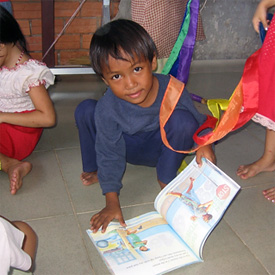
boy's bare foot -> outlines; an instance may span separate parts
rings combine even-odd
[[[167,186],[167,184],[165,184],[159,180],[158,181],[158,182],[161,188],[161,190]]]
[[[80,177],[83,184],[83,185],[88,186],[98,182],[97,172],[83,172]]]
[[[9,167],[7,171],[10,181],[10,191],[12,195],[16,194],[16,193],[21,187],[23,183],[23,178],[30,172],[32,168],[32,164],[29,162],[24,161],[24,162],[19,161],[14,164],[10,166]]]
[[[273,201],[271,202],[275,203],[275,187],[273,187],[271,188],[263,191],[263,193],[264,197],[268,200]]]
[[[238,168],[237,173],[237,175],[241,177],[243,179],[247,179],[255,176],[261,172],[266,172],[275,171],[275,161],[274,159],[270,159],[268,160],[265,158],[260,158],[259,160],[253,163],[246,165],[242,165]]]

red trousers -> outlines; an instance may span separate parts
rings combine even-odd
[[[1,153],[11,158],[21,160],[25,158],[31,154],[35,148],[39,140],[43,130],[43,128],[35,128],[13,125],[5,123],[0,123],[0,153]]]

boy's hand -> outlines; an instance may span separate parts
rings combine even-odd
[[[202,159],[203,157],[209,160],[213,163],[215,164],[216,162],[216,157],[214,152],[212,148],[212,145],[206,145],[197,150],[196,155],[196,161],[199,166],[199,168],[202,164]]]
[[[117,219],[121,225],[121,226],[126,227],[126,224],[123,218],[123,217],[117,193],[113,192],[111,192],[106,194],[106,207],[104,208],[98,213],[93,216],[90,221],[91,226],[91,230],[95,233],[98,231],[101,226],[102,226],[102,233],[104,233],[105,232],[108,225],[113,219]]]

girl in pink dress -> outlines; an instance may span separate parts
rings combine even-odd
[[[275,0],[262,0],[259,4],[252,20],[255,31],[259,33],[259,23],[262,22],[264,28],[268,30],[258,59],[259,77],[259,106],[257,114],[253,118],[254,121],[266,127],[266,136],[264,153],[260,159],[248,165],[242,165],[238,168],[237,173],[243,180],[254,176],[261,172],[268,171],[275,171],[275,21],[274,16],[269,26],[266,18],[268,9],[275,5]],[[263,191],[264,196],[275,204],[275,187]]]
[[[55,111],[51,100],[46,89],[50,85],[54,83],[54,76],[45,64],[31,58],[26,48],[26,41],[17,22],[9,12],[0,5],[0,110],[0,160],[1,170],[7,173],[9,177],[11,194],[15,194],[22,185],[22,180],[31,170],[32,166],[29,161],[21,161],[32,153],[42,133],[43,127],[49,127],[55,125]]]

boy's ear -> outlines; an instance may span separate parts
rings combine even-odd
[[[108,87],[109,85],[109,84],[104,77],[101,77],[104,82]]]
[[[155,54],[152,60],[151,67],[152,67],[152,71],[155,71],[157,68],[157,58]]]

